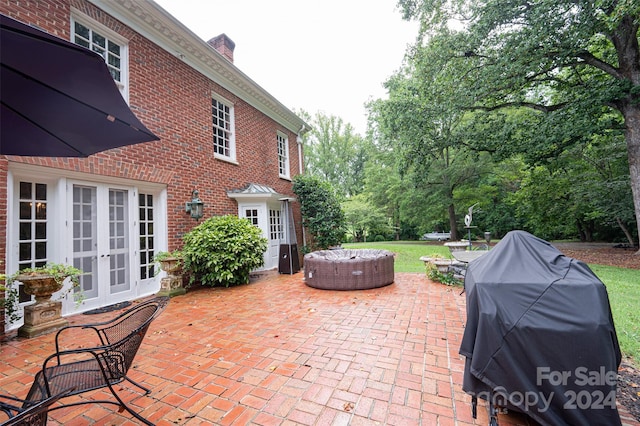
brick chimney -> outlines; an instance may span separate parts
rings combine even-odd
[[[234,62],[233,53],[235,48],[235,44],[227,35],[223,33],[209,40],[207,43],[215,49],[221,54],[228,60],[232,63]]]

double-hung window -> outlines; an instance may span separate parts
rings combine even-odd
[[[92,22],[89,18],[72,19],[73,42],[77,44],[85,47],[101,55],[104,59],[110,72],[124,99],[128,99],[127,51],[125,42],[115,33],[97,23]]]
[[[289,155],[289,145],[287,136],[278,132],[277,135],[278,163],[279,169],[279,177],[288,179],[290,178]]]
[[[216,98],[212,98],[212,114],[213,136],[214,155],[219,158],[226,160],[235,162],[236,158],[234,132],[234,110],[231,104]]]

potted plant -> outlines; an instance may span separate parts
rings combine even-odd
[[[22,283],[25,293],[34,295],[36,300],[35,304],[24,306],[24,325],[18,329],[18,335],[29,338],[34,337],[54,331],[68,325],[67,321],[61,317],[61,303],[59,299],[69,293],[74,292],[74,296],[77,303],[82,302],[82,292],[75,293],[75,289],[79,288],[80,283],[79,279],[83,272],[79,269],[69,265],[56,263],[48,263],[44,266],[21,269],[9,277],[8,282],[18,281]],[[66,278],[70,279],[71,285],[69,289],[55,300],[51,299],[52,294],[62,289]],[[17,306],[16,299],[13,306]],[[15,295],[17,300],[17,291]]]
[[[18,271],[11,276],[10,281],[18,281],[22,283],[25,293],[36,296],[36,301],[44,299],[45,302],[50,298],[52,294],[62,289],[65,280],[69,278],[72,285],[68,292],[74,291],[79,285],[79,278],[83,272],[79,269],[69,265],[57,263],[48,263],[43,266],[23,269]]]
[[[186,290],[183,286],[183,279],[182,274],[184,263],[183,253],[179,250],[175,250],[171,252],[161,251],[154,256],[154,261],[160,265],[160,269],[166,272],[168,276],[161,278],[161,289],[158,295],[167,295],[171,297],[187,293]]]
[[[154,261],[158,263],[160,267],[160,269],[166,272],[170,275],[177,275],[181,272],[183,265],[183,253],[179,250],[175,250],[171,252],[163,251],[158,252],[154,257]]]

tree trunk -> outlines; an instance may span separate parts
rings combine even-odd
[[[625,137],[627,146],[629,167],[630,171],[630,178],[634,204],[637,228],[640,237],[640,106],[629,104],[621,110],[625,120]],[[635,254],[640,256],[640,250]]]
[[[458,240],[457,227],[455,211],[455,207],[453,204],[449,204],[448,208],[448,212],[450,228],[451,236],[451,240],[455,241]]]
[[[621,100],[617,105],[624,118],[625,124],[625,138],[627,146],[631,185],[638,233],[640,238],[640,113],[639,96],[630,91],[626,98]],[[638,24],[632,15],[627,15],[622,18],[618,27],[611,35],[611,39],[617,51],[620,74],[630,81],[637,88],[640,84],[640,47],[637,36]],[[640,255],[640,250],[635,254]]]
[[[399,204],[395,206],[395,213],[394,217],[395,221],[395,240],[398,241],[400,240],[401,229],[400,212],[400,208]]]
[[[583,226],[582,227],[582,223],[579,219],[577,220],[576,221],[576,225],[578,232],[580,241],[583,242],[585,242],[586,238],[585,232]]]
[[[634,241],[633,242],[633,237],[628,228],[624,223],[619,217],[616,217],[616,221],[618,225],[625,235],[630,246],[634,246],[636,245]]]

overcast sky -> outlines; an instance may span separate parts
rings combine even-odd
[[[417,23],[403,21],[394,0],[154,0],[204,41],[223,33],[235,42],[234,63],[239,69],[290,109],[304,109],[313,115],[318,111],[339,117],[351,124],[363,136],[366,129],[366,111],[364,105],[368,100],[387,97],[382,83],[400,67],[408,44],[413,42],[417,33]]]

